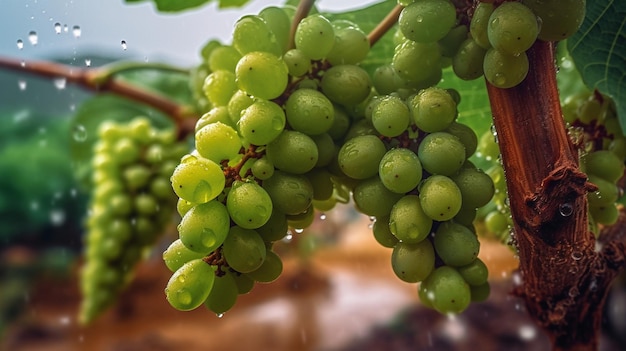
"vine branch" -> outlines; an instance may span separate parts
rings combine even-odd
[[[368,35],[368,40],[371,47],[383,37],[386,32],[394,26],[397,22],[401,12],[404,7],[400,5],[396,5],[388,14]]]
[[[193,131],[193,126],[198,117],[193,107],[180,104],[160,94],[152,92],[116,78],[110,73],[110,69],[105,67],[97,68],[80,68],[47,61],[22,61],[6,57],[0,57],[0,68],[26,73],[47,78],[64,78],[67,82],[95,92],[110,92],[129,99],[146,104],[170,116],[178,126],[180,135]],[[188,121],[193,120],[193,124]]]
[[[298,5],[291,24],[289,42],[289,46],[288,44],[289,49],[293,49],[295,46],[295,33],[299,23],[306,17],[307,17],[310,11],[314,7],[315,0],[301,0]]]

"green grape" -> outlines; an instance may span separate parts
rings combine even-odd
[[[378,137],[378,133],[371,123],[371,122],[364,118],[362,118],[352,123],[349,129],[345,135],[344,138],[345,141],[348,141],[358,136],[362,136],[369,135]]]
[[[399,240],[391,232],[389,226],[389,216],[380,216],[382,217],[377,217],[373,224],[372,229],[373,234],[375,239],[378,243],[384,247],[388,248],[392,248],[398,244]]]
[[[204,255],[200,253],[188,249],[179,238],[171,243],[167,249],[163,253],[163,259],[168,269],[173,272],[177,271],[181,267],[187,262],[204,257]]]
[[[158,203],[154,196],[147,194],[143,193],[139,194],[135,197],[135,209],[138,214],[143,215],[152,215],[158,212],[159,207]]]
[[[621,159],[626,159],[626,139],[622,137],[616,137],[609,143],[608,150],[610,151],[620,158]]]
[[[230,272],[237,286],[238,292],[240,294],[246,294],[250,292],[253,288],[255,283],[253,279],[244,274],[237,272],[232,271],[234,272]]]
[[[311,61],[301,50],[297,49],[292,49],[283,54],[283,59],[287,66],[290,75],[295,77],[299,77],[304,75],[310,70],[311,66]]]
[[[441,223],[435,233],[434,240],[434,246],[438,255],[446,265],[457,267],[468,265],[477,258],[480,246],[477,236],[471,230],[464,226],[450,221]]]
[[[619,194],[619,189],[615,184],[597,176],[590,174],[588,177],[588,181],[598,186],[598,190],[595,192],[591,192],[587,194],[587,198],[590,206],[594,206],[596,207],[603,206],[607,206],[617,201]]]
[[[377,102],[372,111],[372,124],[380,134],[389,137],[394,137],[403,133],[409,125],[410,115],[409,110],[405,103],[400,98],[393,96],[386,96]]]
[[[217,48],[222,46],[222,44],[217,40],[210,40],[201,48],[200,52],[201,56],[204,61],[208,61],[212,52]]]
[[[333,124],[334,118],[334,109],[332,103],[321,93],[316,90],[308,89],[298,89],[291,94],[286,103],[285,109],[286,113],[286,117],[289,124],[294,130],[310,135],[317,135],[327,132]]]
[[[266,249],[263,240],[255,230],[242,228],[238,226],[233,226],[230,229],[226,238],[223,243],[222,252],[229,266],[238,272],[245,273],[253,271],[260,267],[266,256]]]
[[[473,129],[466,125],[456,122],[452,122],[444,131],[457,137],[465,147],[465,152],[466,158],[470,158],[477,150],[478,140],[477,136]]]
[[[334,44],[331,50],[327,55],[326,60],[332,65],[353,64],[357,64],[365,59],[370,49],[370,44],[366,34],[358,28],[353,26],[341,28],[335,28],[335,37]]]
[[[489,49],[485,55],[483,65],[484,74],[486,79],[493,85],[499,88],[510,88],[517,85],[523,81],[528,73],[529,65],[527,56],[525,52],[523,52],[516,56],[504,54],[495,49]]]
[[[434,71],[441,70],[440,62],[441,54],[439,46],[436,42],[430,43],[419,43],[412,41],[406,41],[396,48],[392,60],[392,64],[398,75],[407,81],[416,82],[427,81]]]
[[[586,9],[586,0],[524,0],[521,2],[533,11],[541,20],[541,27],[538,36],[539,39],[546,41],[561,41],[568,38],[576,32],[581,25],[585,17]]]
[[[279,57],[267,52],[261,52],[255,51],[244,55],[238,63],[236,67],[235,74],[238,87],[242,90],[249,94],[263,99],[270,100],[279,97],[283,92],[287,86],[288,80],[288,67]]]
[[[315,143],[318,150],[318,159],[315,165],[316,168],[328,166],[333,160],[336,156],[338,152],[338,147],[334,142],[331,136],[327,133],[316,135],[311,137]]]
[[[461,45],[466,39],[468,35],[468,29],[466,25],[458,25],[450,30],[443,38],[438,41],[442,57],[453,58]]]
[[[249,95],[243,90],[237,90],[233,95],[228,103],[227,107],[228,117],[231,123],[229,124],[232,126],[236,126],[239,121],[244,110],[255,102],[255,98]]]
[[[275,169],[273,164],[266,157],[262,157],[262,158],[255,160],[251,167],[251,170],[254,177],[258,179],[263,180],[270,178],[273,174]]]
[[[479,2],[474,11],[470,24],[470,31],[472,38],[478,45],[486,50],[490,48],[491,44],[488,37],[488,28],[491,16],[494,10],[494,6],[493,3]]]
[[[490,293],[490,284],[487,282],[483,283],[483,284],[475,286],[470,286],[471,301],[474,302],[481,302],[486,301]]]
[[[446,221],[455,217],[461,208],[462,200],[462,195],[460,190],[453,180],[443,175],[434,175],[425,179],[419,187],[419,197],[421,206],[425,214],[432,219],[438,221]]]
[[[413,243],[399,242],[393,249],[391,258],[391,262],[394,273],[402,280],[406,282],[413,283],[422,281],[427,278],[434,268],[435,262],[435,253],[432,245],[429,240],[423,240],[418,243]]]
[[[305,175],[309,180],[312,185],[314,193],[313,198],[315,200],[325,200],[329,199],[332,195],[334,190],[334,186],[331,178],[331,174],[326,170],[322,168],[317,168],[312,170]]]
[[[412,117],[417,127],[426,132],[431,133],[441,131],[447,128],[453,122],[457,115],[456,108],[456,104],[448,92],[442,88],[430,87],[419,92],[410,102]]]
[[[586,172],[602,178],[610,182],[615,183],[624,175],[624,162],[619,157],[609,150],[599,150],[586,154],[581,161],[584,165]]]
[[[481,135],[479,142],[478,140],[477,153],[476,155],[489,161],[497,159],[500,154],[499,147],[492,132],[488,131]]]
[[[518,55],[529,49],[535,41],[539,32],[539,27],[536,15],[526,6],[518,2],[506,2],[495,8],[489,19],[487,33],[489,41],[494,48],[503,53],[509,55]]]
[[[137,161],[140,155],[139,146],[130,138],[125,137],[120,139],[116,141],[113,147],[112,153],[116,155],[115,161],[120,164],[129,164]]]
[[[458,138],[451,134],[444,132],[436,132],[426,136],[419,145],[417,154],[422,164],[422,166],[428,173],[450,176],[460,169],[465,161],[465,148]]]
[[[474,167],[461,168],[457,173],[451,176],[451,178],[456,184],[460,190],[462,197],[463,205],[472,208],[477,208],[486,205],[492,198],[495,192],[495,188],[492,179],[482,171]]]
[[[433,271],[420,286],[420,290],[425,290],[420,296],[425,296],[428,301],[427,304],[431,304],[433,308],[440,312],[445,314],[452,313],[459,313],[467,308],[471,300],[471,293],[470,286],[466,283],[461,275],[453,268],[446,266],[441,266]]]
[[[314,141],[307,135],[297,131],[289,130],[284,130],[280,135],[267,145],[266,151],[266,155],[269,161],[272,162],[277,169],[294,174],[302,174],[311,170],[316,164],[318,160],[318,150]]]
[[[214,49],[209,56],[208,61],[209,69],[213,72],[221,70],[229,71],[234,73],[237,62],[241,59],[242,55],[232,46],[221,46]]]
[[[332,67],[326,71],[322,77],[321,84],[322,92],[333,102],[347,106],[353,106],[358,104],[365,100],[369,95],[371,91],[372,83],[368,73],[362,67],[351,65],[338,65]]]
[[[327,19],[321,15],[310,15],[302,20],[298,25],[296,30],[294,39],[296,48],[300,50],[308,57],[313,60],[319,60],[325,58],[331,50],[335,41],[335,35],[333,27]]]
[[[281,52],[285,52],[288,46],[290,28],[291,26],[291,21],[284,9],[273,6],[269,6],[260,11],[259,15],[266,23],[275,36],[281,50]]]
[[[311,184],[306,177],[299,175],[295,175],[280,171],[275,171],[274,175],[268,179],[263,181],[262,187],[267,191],[271,198],[275,209],[283,213],[293,215],[304,212],[310,205],[313,197],[313,189]]]
[[[297,231],[301,231],[305,228],[309,227],[315,219],[315,212],[312,203],[304,212],[296,215],[286,215],[289,227],[296,228]]]
[[[251,272],[246,273],[247,277],[251,278],[255,281],[262,283],[269,283],[277,279],[282,272],[283,266],[282,259],[272,251],[268,249],[266,253],[266,257],[262,265],[257,269]]]
[[[220,166],[214,162],[203,158],[199,158],[191,155],[183,156],[180,164],[175,169],[170,179],[175,193],[181,198],[194,203],[205,203],[213,199],[219,195],[224,188],[225,182],[225,178]]]
[[[379,164],[386,152],[385,144],[377,137],[373,135],[362,135],[347,140],[338,152],[338,159],[339,165],[343,173],[354,179],[367,179],[377,174]]]
[[[469,264],[464,266],[458,267],[457,270],[468,284],[472,286],[479,286],[486,283],[488,278],[488,269],[484,262],[478,258]]]
[[[230,225],[230,218],[226,206],[216,200],[197,205],[190,209],[183,217],[178,227],[180,239],[186,247],[193,251],[198,252],[203,254],[207,254],[213,251],[222,244],[228,233],[228,229]]]
[[[466,206],[463,202],[459,211],[453,218],[454,221],[469,228],[473,228],[473,223],[477,215],[478,209],[473,207]]]
[[[123,173],[123,177],[127,188],[132,191],[135,191],[140,188],[145,187],[148,183],[152,176],[152,172],[149,168],[145,166],[140,164],[131,165],[124,169]]]
[[[186,263],[175,272],[169,280],[165,289],[165,293],[168,301],[174,308],[183,311],[193,310],[202,304],[208,296],[214,284],[215,276],[214,268],[200,259],[196,259]]]
[[[387,216],[396,202],[402,197],[402,194],[398,194],[390,191],[384,186],[379,177],[374,176],[366,180],[361,181],[354,187],[353,196],[356,208],[361,212],[369,216]]]
[[[349,116],[347,114],[344,109],[336,105],[333,105],[334,109],[334,114],[335,118],[334,119],[333,124],[328,132],[328,133],[334,141],[342,140],[345,136],[351,125],[351,121]]]
[[[265,145],[276,139],[283,131],[286,124],[286,119],[285,114],[282,108],[274,102],[261,99],[258,99],[242,111],[237,126],[243,138],[248,142],[255,145]]]
[[[273,242],[282,239],[286,234],[288,230],[288,225],[286,216],[284,213],[277,211],[275,207],[268,221],[262,226],[256,229],[256,230],[263,240],[267,242]]]
[[[509,225],[507,218],[505,214],[499,211],[493,211],[488,213],[484,220],[486,228],[490,232],[495,234],[500,233],[508,229]]]
[[[204,304],[209,310],[215,313],[219,316],[229,310],[235,305],[239,292],[237,282],[231,273],[227,272],[224,275],[215,277],[213,286]]]
[[[223,123],[232,127],[234,124],[232,120],[228,111],[227,107],[223,106],[218,106],[213,108],[201,116],[201,118],[196,122],[195,131],[196,133],[203,128],[203,127],[212,123],[219,122]]]
[[[400,78],[391,64],[386,64],[377,67],[372,76],[372,80],[374,88],[379,94],[383,95],[387,95],[395,92],[404,84],[401,78]]]
[[[452,67],[455,75],[464,80],[473,80],[482,76],[484,71],[484,58],[487,50],[478,45],[473,39],[469,38],[462,43],[453,58]]]
[[[399,19],[399,28],[407,39],[417,42],[426,43],[433,43],[443,38],[455,24],[456,20],[456,10],[453,4],[448,0],[421,0],[410,4],[402,10]]]
[[[186,200],[179,198],[176,208],[177,208],[177,211],[181,217],[185,215],[195,204]]]
[[[195,133],[195,143],[198,153],[203,157],[216,163],[234,158],[239,152],[242,146],[239,136],[235,130],[228,125],[221,122],[216,122],[207,125]]]
[[[616,223],[619,215],[619,211],[615,205],[616,204],[606,204],[608,205],[589,206],[589,212],[593,218],[596,223],[609,226]]]
[[[403,148],[397,148],[388,151],[381,160],[379,166],[379,177],[386,188],[395,193],[406,193],[416,188],[422,178],[422,167],[419,159],[413,151]]]
[[[232,36],[233,38],[232,45],[242,56],[252,52],[263,52],[279,56],[282,54],[281,46],[271,28],[261,17],[254,15],[249,15],[241,18],[236,22]]]
[[[249,229],[255,229],[265,224],[269,219],[273,209],[272,200],[265,190],[255,182],[247,182],[235,181],[227,196],[226,205],[232,221],[242,228]]]
[[[128,123],[128,135],[133,139],[140,144],[145,145],[149,143],[152,139],[154,131],[153,130],[149,119],[145,117],[136,117]]]
[[[433,222],[424,212],[421,206],[418,195],[405,195],[393,205],[390,215],[389,224],[390,230],[400,241],[408,243],[419,243],[427,237],[431,230]]]
[[[237,85],[235,81],[235,75],[232,71],[220,70],[213,72],[206,77],[203,87],[204,93],[213,106],[226,106],[237,89]]]

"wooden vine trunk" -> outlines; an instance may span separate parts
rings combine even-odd
[[[530,70],[526,79],[518,86],[508,89],[499,89],[487,83],[493,118],[502,155],[514,226],[513,240],[519,250],[520,270],[524,283],[514,292],[524,299],[529,313],[550,337],[554,350],[597,350],[602,310],[609,286],[624,261],[622,243],[616,240],[601,244],[588,229],[586,192],[597,189],[578,168],[578,155],[570,140],[562,117],[557,86],[553,43],[538,41],[529,51]]]

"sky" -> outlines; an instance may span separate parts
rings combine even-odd
[[[154,62],[166,62],[183,66],[191,66],[199,61],[198,51],[206,41],[213,38],[229,42],[233,24],[243,14],[256,13],[266,6],[281,4],[285,1],[253,0],[242,9],[228,10],[218,10],[214,3],[192,10],[175,14],[161,14],[156,12],[151,2],[127,4],[122,0],[0,0],[0,55],[24,59],[39,59],[51,57],[69,59],[89,54],[114,54],[123,59],[142,60]],[[362,7],[376,0],[319,0],[316,5],[323,10],[337,10]],[[20,49],[18,44],[20,40],[23,44]],[[30,32],[36,33],[36,44],[35,37]],[[126,43],[125,50],[122,41]]]

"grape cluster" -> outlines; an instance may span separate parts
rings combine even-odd
[[[610,225],[616,222],[618,215],[616,204],[623,192],[618,182],[623,176],[626,157],[626,141],[618,120],[614,103],[611,98],[598,92],[586,92],[566,98],[563,107],[564,119],[569,123],[570,133],[580,151],[580,162],[581,170],[588,174],[588,180],[597,186],[598,190],[587,195],[592,232],[598,234],[598,225]]]
[[[407,6],[399,22],[405,37],[391,63],[378,68],[372,78],[359,64],[369,52],[369,39],[354,23],[344,20],[331,21],[317,13],[302,19],[296,28],[293,49],[288,46],[292,9],[269,7],[255,15],[245,16],[235,24],[232,45],[209,44],[203,52],[207,74],[202,87],[208,110],[196,124],[194,150],[183,157],[171,176],[172,187],[180,199],[177,208],[183,219],[178,227],[179,237],[162,255],[172,274],[165,293],[172,307],[186,311],[204,305],[219,316],[233,306],[238,296],[251,290],[255,282],[272,282],[282,271],[281,259],[272,251],[272,244],[286,235],[289,227],[299,229],[310,226],[317,211],[330,211],[336,203],[353,200],[358,210],[374,219],[373,232],[380,244],[392,248],[392,269],[405,282],[423,282],[419,293],[426,304],[444,313],[456,313],[465,309],[471,300],[485,299],[489,291],[486,265],[478,258],[479,244],[472,223],[478,209],[489,201],[494,191],[492,179],[467,160],[476,150],[477,137],[470,128],[457,122],[458,92],[435,87],[441,78],[442,56],[439,42],[455,29],[456,11],[449,0],[426,0],[415,3],[431,7],[438,18],[423,28],[416,16],[426,9]]]
[[[493,85],[500,88],[510,88],[516,86],[524,80],[528,72],[529,64],[526,52],[537,39],[548,41],[557,41],[566,39],[574,33],[581,24],[585,14],[585,0],[569,0],[565,1],[555,0],[526,0],[519,2],[511,1],[502,3],[497,6],[491,1],[480,2],[476,5],[469,26],[470,37],[464,40],[454,55],[452,66],[456,75],[462,79],[472,80],[484,75],[487,80]]]
[[[87,223],[85,262],[81,272],[81,289],[83,296],[79,318],[82,323],[89,323],[114,302],[117,295],[125,286],[130,279],[134,265],[141,259],[144,250],[150,248],[169,221],[176,204],[176,198],[171,189],[169,178],[180,158],[187,150],[187,146],[176,141],[176,134],[172,131],[157,131],[146,118],[138,117],[126,124],[120,124],[113,122],[103,122],[99,129],[99,139],[94,146],[93,169],[92,179],[94,188],[90,204],[90,212]]]

